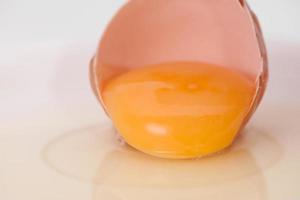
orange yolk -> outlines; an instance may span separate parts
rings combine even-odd
[[[107,111],[114,123],[116,128],[128,144],[141,151],[158,157],[179,159],[186,158],[191,158],[203,156],[217,152],[227,147],[232,143],[240,128],[250,108],[254,96],[255,90],[254,84],[250,82],[247,78],[240,73],[225,68],[207,64],[183,62],[178,62],[174,63],[168,63],[139,68],[132,70],[112,79],[105,84],[102,94],[104,104]]]

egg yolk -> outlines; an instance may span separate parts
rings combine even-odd
[[[227,147],[232,143],[240,128],[250,108],[255,92],[254,84],[239,72],[234,71],[224,67],[220,67],[208,64],[184,62],[176,62],[174,63],[166,63],[143,67],[133,69],[106,82],[103,88],[102,95],[102,99],[106,109],[112,120],[116,128],[128,144],[141,151],[158,157],[179,159],[199,157],[217,152]]]

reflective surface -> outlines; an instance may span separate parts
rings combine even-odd
[[[244,199],[265,199],[266,195],[265,183],[262,172],[273,166],[281,159],[283,152],[282,148],[277,141],[268,134],[262,131],[250,128],[245,135],[237,140],[234,147],[214,156],[203,159],[179,161],[160,159],[145,155],[117,141],[116,135],[111,127],[106,124],[98,124],[70,131],[53,140],[44,147],[42,154],[43,159],[48,166],[63,176],[81,182],[94,183],[93,191],[94,199],[103,199],[110,195],[110,199],[150,199],[154,196],[160,199],[164,199],[173,195],[178,199],[185,199],[202,198],[206,197],[215,198],[219,196],[223,198],[233,198],[237,185],[240,193],[253,193]],[[214,192],[216,188],[220,188],[218,195]],[[264,151],[265,157],[260,155],[260,151]],[[255,150],[250,149],[255,146]]]

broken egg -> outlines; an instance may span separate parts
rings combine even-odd
[[[103,36],[96,53],[90,64],[90,77],[93,90],[118,132],[129,145],[145,153],[163,158],[182,159],[199,157],[213,154],[230,146],[249,120],[260,102],[264,93],[268,77],[267,56],[261,30],[257,19],[245,1],[237,0],[159,0],[155,1],[145,0],[131,1],[121,8],[109,24]]]

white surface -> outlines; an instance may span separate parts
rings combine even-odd
[[[86,200],[182,199],[273,199],[300,199],[300,137],[299,133],[300,105],[300,68],[300,35],[299,16],[300,2],[295,0],[275,1],[277,0],[249,1],[262,23],[269,51],[271,79],[266,97],[248,128],[248,134],[238,142],[238,146],[224,156],[187,165],[174,165],[151,159],[127,150],[117,150],[109,135],[99,138],[98,133],[112,135],[109,123],[90,91],[88,77],[88,64],[105,25],[113,14],[124,1],[119,0],[109,1],[80,1],[56,0],[48,1],[26,0],[1,0],[0,6],[0,199],[7,200],[61,200],[65,199]],[[169,172],[175,166],[180,166],[187,171],[186,175],[177,168]],[[141,165],[146,172],[138,172],[137,165]],[[218,163],[228,163],[225,167]],[[174,181],[174,176],[178,178],[178,182]],[[217,171],[221,176],[214,176]]]

